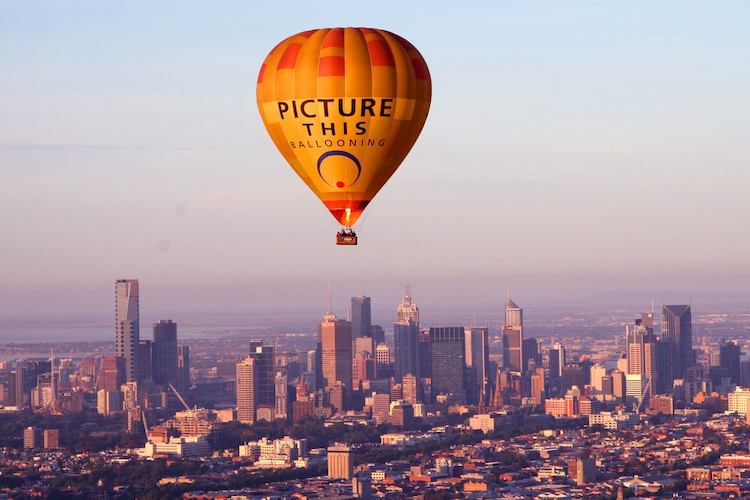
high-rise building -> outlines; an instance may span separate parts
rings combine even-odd
[[[405,324],[412,322],[418,326],[419,326],[419,310],[417,306],[412,300],[410,287],[407,282],[404,298],[397,308],[396,319],[396,323],[401,324]]]
[[[152,364],[153,380],[157,384],[166,386],[172,383],[176,388],[179,384],[178,361],[177,330],[177,324],[171,320],[161,320],[153,325]]]
[[[371,334],[370,329],[372,324],[371,317],[371,301],[370,297],[364,296],[356,296],[351,298],[351,335],[353,339],[361,337],[369,337]]]
[[[139,284],[137,279],[118,279],[115,284],[115,354],[125,360],[125,382],[137,382],[140,373],[139,364],[139,346],[140,342],[139,329]]]
[[[289,388],[287,376],[280,373],[276,373],[274,382],[275,384],[275,418],[285,420],[289,419],[290,407]]]
[[[59,436],[59,429],[45,429],[43,432],[43,441],[45,449],[55,449],[60,447]]]
[[[590,371],[590,384],[592,388],[600,392],[603,392],[603,380],[606,375],[606,368],[598,363],[591,366]]]
[[[685,378],[687,367],[692,366],[694,358],[692,348],[692,331],[691,308],[689,305],[664,305],[662,309],[661,339],[670,341],[672,349],[672,365],[674,378],[679,379]]]
[[[399,382],[401,382],[405,374],[410,373],[419,377],[418,364],[418,346],[419,330],[417,324],[410,320],[406,322],[394,324],[394,345],[395,367],[395,379]]]
[[[635,320],[633,327],[626,325],[626,336],[628,368],[627,374],[632,375],[644,375],[646,378],[646,386],[644,389],[650,394],[654,393],[655,389],[659,385],[657,380],[658,374],[656,363],[656,351],[657,341],[652,328],[646,326],[641,318]]]
[[[726,369],[728,375],[731,383],[736,385],[740,385],[740,377],[741,373],[740,368],[740,359],[741,353],[740,348],[733,340],[728,342],[725,342],[720,345],[720,366]]]
[[[378,325],[371,325],[370,330],[370,337],[376,345],[379,343],[385,343],[385,332],[382,326]]]
[[[138,379],[140,382],[153,381],[152,349],[152,341],[148,340],[139,340],[138,361],[139,372]]]
[[[535,405],[541,405],[544,403],[545,395],[545,372],[543,367],[540,367],[536,369],[536,371],[531,377],[531,396],[533,399]]]
[[[237,404],[236,408],[237,418],[241,423],[250,424],[255,423],[256,417],[257,400],[256,396],[257,392],[256,373],[255,367],[256,359],[249,356],[236,365],[236,382]]]
[[[489,365],[489,335],[488,328],[465,328],[465,341],[466,383],[466,388],[467,402],[474,404],[478,404],[480,400],[487,401],[489,396],[489,386],[490,382]]]
[[[191,386],[190,369],[190,365],[189,346],[185,345],[179,345],[177,353],[177,369],[178,379],[177,388],[184,398]]]
[[[347,445],[338,443],[328,447],[327,459],[328,461],[328,477],[334,479],[342,479],[351,480],[353,476],[353,461],[351,448]]]
[[[32,449],[41,448],[43,444],[42,430],[36,427],[28,427],[24,429],[23,438],[24,448],[28,449]]]
[[[97,379],[97,389],[111,392],[118,391],[123,383],[125,383],[125,362],[124,358],[113,356],[105,356],[101,358],[99,371]]]
[[[626,394],[626,390],[625,373],[617,369],[613,369],[611,373],[612,381],[612,393],[615,399],[619,401],[624,401]]]
[[[550,384],[553,390],[552,395],[559,395],[562,389],[562,384],[561,382],[563,370],[566,364],[566,352],[564,346],[556,342],[549,351],[549,372]]]
[[[418,403],[421,399],[419,392],[418,379],[415,375],[408,373],[403,376],[402,387],[402,396],[404,401],[414,404]]]
[[[27,367],[19,365],[13,372],[14,377],[13,378],[12,383],[14,398],[14,403],[17,408],[20,409],[27,407],[31,402],[31,390],[30,386],[32,382],[35,382],[35,377],[32,377],[32,375]]]
[[[636,405],[642,409],[647,408],[650,395],[648,389],[647,391],[648,378],[645,374],[626,374],[625,378],[626,382],[626,405],[631,406]]]
[[[275,350],[273,346],[264,346],[262,340],[254,340],[250,342],[251,350],[247,357],[254,360],[253,366],[254,372],[254,387],[255,393],[253,398],[255,407],[256,419],[258,419],[258,411],[261,410],[261,415],[268,416],[272,419],[275,411],[276,400],[275,399]]]
[[[465,331],[463,327],[436,327],[429,330],[431,348],[432,382],[432,393],[436,395],[443,394],[448,395],[465,396],[465,384],[464,380],[465,364]]]
[[[329,311],[324,317],[320,324],[319,335],[321,350],[322,372],[322,387],[334,387],[338,381],[347,388],[351,390],[352,382],[352,338],[351,323],[344,320],[338,320],[334,314]]]
[[[522,368],[524,372],[528,370],[534,371],[536,367],[542,366],[541,349],[541,340],[531,337],[533,338],[524,338],[522,345],[522,353],[523,357],[522,362]]]
[[[503,360],[503,367],[513,371],[523,371],[523,311],[511,298],[509,293],[506,301],[505,312],[505,323],[502,328]]]
[[[432,372],[432,363],[431,344],[429,330],[420,328],[418,340],[418,370],[420,379],[431,378]]]

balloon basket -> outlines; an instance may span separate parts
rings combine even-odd
[[[353,246],[358,244],[358,239],[356,233],[352,230],[346,230],[346,229],[338,232],[336,236],[336,244],[339,245],[349,246]]]

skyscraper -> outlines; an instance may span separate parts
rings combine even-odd
[[[566,352],[564,346],[556,342],[549,351],[549,374],[551,381],[559,380],[562,376],[562,372],[566,362]]]
[[[432,393],[436,395],[443,394],[451,394],[464,397],[465,346],[465,332],[463,327],[437,327],[430,329],[429,333],[431,346],[432,384]]]
[[[396,381],[401,382],[405,374],[411,374],[419,377],[418,364],[418,346],[419,332],[417,324],[408,319],[406,322],[394,324],[394,346],[395,368],[395,375]]]
[[[177,388],[184,398],[190,388],[191,383],[190,376],[190,367],[189,346],[185,345],[178,346],[177,368],[178,378]]]
[[[371,334],[370,329],[372,324],[371,319],[371,301],[370,297],[364,296],[356,296],[351,298],[351,335],[353,339],[361,337],[369,337]]]
[[[523,313],[521,308],[513,302],[509,294],[508,294],[505,311],[505,323],[502,329],[503,357],[503,367],[515,371],[523,371]]]
[[[166,386],[172,383],[176,388],[179,380],[178,369],[177,324],[170,320],[161,320],[153,325],[152,362],[152,367],[153,379],[155,383]]]
[[[275,397],[275,346],[263,345],[262,340],[251,341],[251,351],[248,356],[255,359],[255,371],[257,396],[256,397],[256,410],[258,407],[274,409],[276,404]]]
[[[344,320],[338,320],[330,310],[325,314],[319,328],[319,336],[321,349],[322,371],[322,387],[335,387],[336,382],[340,382],[349,390],[352,386],[352,338],[351,323]]]
[[[686,368],[693,365],[691,308],[689,305],[664,305],[662,309],[662,323],[661,330],[662,340],[667,340],[671,343],[672,351],[672,365],[674,378],[685,378],[686,374]]]
[[[251,424],[255,423],[256,415],[256,396],[257,392],[255,366],[256,359],[249,356],[236,365],[236,382],[237,404],[236,409],[238,421],[242,423]]]
[[[153,381],[152,351],[152,340],[139,340],[139,354],[138,359],[139,373],[138,380],[142,383],[146,381]]]
[[[400,324],[404,324],[410,321],[419,326],[419,310],[417,306],[412,300],[410,287],[407,281],[404,298],[397,308],[397,314],[396,323]]]
[[[99,371],[97,379],[97,389],[112,392],[119,391],[122,384],[125,383],[125,359],[115,356],[105,356],[101,358]]]
[[[465,358],[467,371],[467,399],[469,403],[478,404],[481,400],[488,401],[489,393],[489,339],[488,328],[467,328],[465,331]]]
[[[117,279],[115,285],[115,354],[125,360],[125,382],[137,382],[140,374],[139,365],[140,344],[139,329],[139,284],[137,279]]]
[[[726,372],[729,377],[731,383],[738,385],[740,384],[740,361],[741,353],[740,348],[733,340],[728,342],[723,342],[720,346],[720,366],[726,369]]]
[[[656,346],[657,342],[651,327],[647,327],[642,318],[635,320],[633,327],[626,325],[627,358],[628,364],[627,374],[632,375],[644,375],[646,378],[646,386],[643,388],[650,394],[656,390],[658,373],[656,367]]]
[[[532,370],[529,365],[531,361],[535,367],[542,366],[541,351],[541,342],[538,338],[524,338],[522,345],[522,353],[523,357],[522,364],[523,371]]]

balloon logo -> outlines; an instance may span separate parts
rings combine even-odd
[[[257,103],[262,120],[275,145],[296,173],[322,202],[338,222],[350,230],[370,202],[398,168],[416,141],[426,120],[431,101],[431,80],[426,63],[416,48],[402,37],[384,30],[364,28],[327,28],[303,32],[284,39],[268,55],[260,68],[256,91]]]
[[[318,160],[317,165],[317,171],[323,181],[330,186],[341,189],[349,187],[357,181],[361,174],[361,167],[360,163],[354,155],[345,151],[338,151],[334,150],[322,154]],[[323,163],[327,158],[332,158],[327,163],[326,175],[324,174]],[[338,179],[334,183],[326,179]],[[348,181],[342,179],[348,179]]]

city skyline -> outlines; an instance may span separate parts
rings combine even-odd
[[[0,81],[0,156],[4,181],[0,188],[0,225],[9,244],[0,249],[0,266],[6,271],[0,287],[1,315],[90,314],[110,301],[101,284],[123,275],[136,275],[150,286],[151,304],[167,316],[181,308],[217,312],[309,303],[326,280],[343,291],[347,282],[366,283],[370,295],[398,297],[392,283],[411,276],[425,306],[458,303],[471,292],[482,298],[509,286],[520,296],[547,303],[595,296],[612,289],[650,290],[649,301],[662,290],[734,294],[733,303],[748,299],[747,233],[743,231],[744,217],[747,100],[743,98],[749,70],[742,62],[750,36],[742,23],[749,6],[734,2],[710,10],[697,3],[666,2],[657,6],[644,2],[615,5],[482,5],[451,14],[398,4],[405,14],[395,21],[385,9],[362,17],[333,5],[322,14],[269,4],[260,17],[251,5],[229,2],[220,10],[189,2],[174,10],[149,4],[83,6],[8,2],[4,10],[2,54],[10,76]],[[330,234],[335,225],[275,152],[258,119],[252,90],[260,62],[280,37],[306,28],[334,25],[378,25],[406,35],[423,53],[433,74],[435,92],[430,119],[410,156],[365,214],[358,249],[330,248]],[[484,244],[465,245],[480,234]],[[637,234],[644,244],[627,244]],[[396,230],[399,252],[393,255]]]

